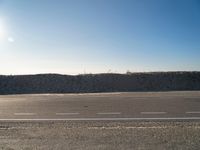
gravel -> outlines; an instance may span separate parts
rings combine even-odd
[[[5,150],[27,150],[31,149],[38,150],[77,150],[81,149],[88,150],[130,150],[134,149],[143,150],[149,149],[155,150],[159,149],[164,150],[172,149],[193,150],[200,150],[200,122],[196,121],[189,122],[185,121],[169,122],[170,121],[154,122],[149,121],[144,122],[136,121],[71,121],[63,121],[53,122],[47,121],[45,122],[0,122],[0,149]]]

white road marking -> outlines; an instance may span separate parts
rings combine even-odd
[[[79,96],[83,95],[84,96],[85,95],[86,96],[90,95],[91,96],[106,95],[119,95],[123,93],[121,92],[105,92],[103,93],[72,93],[60,94],[62,93],[54,94],[50,93],[44,94],[28,94],[34,96],[35,96],[39,95],[37,96],[52,96],[50,95],[57,96],[69,96],[67,95],[72,96]]]
[[[36,113],[14,113],[14,115],[23,115],[21,116],[26,115],[36,115]]]
[[[12,97],[8,98],[0,98],[0,101],[10,101],[8,102],[13,101],[24,101],[28,99],[24,98],[21,98]]]
[[[189,111],[191,112],[186,112],[186,114],[200,114],[200,111]]]
[[[56,115],[76,115],[80,114],[76,112],[74,113],[56,113]]]
[[[95,114],[99,115],[120,115],[122,113],[120,112],[100,112]]]
[[[147,114],[151,115],[156,114],[166,114],[166,112],[141,112],[141,114]]]
[[[127,127],[120,126],[112,127],[106,127],[102,126],[104,127],[88,127],[88,129],[98,129],[96,130],[101,129],[164,129],[168,127],[164,126],[159,126],[145,127],[138,127],[140,126],[134,127],[129,126]]]
[[[175,117],[169,118],[165,117],[167,118],[60,118],[44,119],[40,118],[42,119],[0,119],[0,121],[108,121],[106,120],[111,121],[127,121],[131,120],[135,121],[139,120],[137,121],[141,121],[150,120],[148,121],[155,120],[200,120],[200,117]]]
[[[106,93],[84,93],[84,95],[118,95],[122,93],[120,92],[113,92],[109,93],[110,92]]]
[[[184,99],[200,99],[200,97],[184,97]]]

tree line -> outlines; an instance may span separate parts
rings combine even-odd
[[[98,74],[89,74],[77,75],[73,76],[71,75],[49,74],[27,75],[11,75],[7,76],[3,75],[0,76],[0,94],[22,94],[45,93],[77,93],[100,92],[122,92],[145,91],[166,91],[189,90],[200,90],[200,72],[161,72],[139,73],[132,73],[130,72],[126,74],[116,74],[112,73]]]

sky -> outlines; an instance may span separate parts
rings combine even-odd
[[[49,73],[72,74],[95,73],[105,73],[109,72],[118,73],[125,73],[126,71],[137,72],[172,71],[200,71],[200,0],[0,0],[0,74],[28,74]]]

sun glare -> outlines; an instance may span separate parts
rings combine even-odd
[[[4,31],[2,26],[0,24],[0,37],[1,39],[4,35]]]
[[[5,26],[1,20],[0,21],[0,40],[1,40],[5,39],[6,35],[6,31]]]

